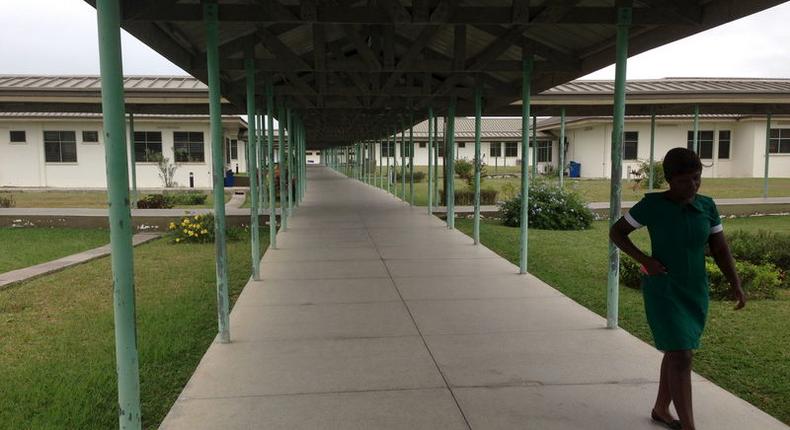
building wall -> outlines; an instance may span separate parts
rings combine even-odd
[[[0,186],[29,187],[53,187],[106,188],[105,145],[101,120],[47,119],[10,119],[0,121]],[[162,155],[174,163],[173,140],[173,131],[189,131],[202,132],[204,139],[204,162],[176,163],[175,180],[180,187],[189,187],[189,173],[193,174],[195,188],[208,188],[212,187],[211,168],[211,152],[209,126],[207,120],[186,120],[158,121],[135,118],[135,131],[157,131],[162,133]],[[76,136],[77,161],[73,163],[45,163],[43,131],[74,131]],[[137,188],[159,188],[163,187],[156,164],[151,162],[136,162]],[[237,162],[242,173],[246,170],[245,146],[239,141],[239,161],[233,160],[228,167],[234,169]],[[10,143],[9,134],[10,130],[25,130],[26,142],[22,144]],[[82,142],[82,131],[98,131],[99,143]],[[238,129],[226,129],[228,137],[238,135]]]
[[[765,169],[765,153],[766,125],[765,121],[753,120],[748,122],[754,142],[751,152],[752,163],[751,164],[751,176],[756,177],[763,177]],[[790,154],[775,154],[770,154],[769,163],[769,177],[790,177]],[[790,121],[786,120],[772,120],[771,128],[790,128]]]
[[[490,149],[492,142],[504,142],[509,139],[503,139],[494,141],[485,141],[481,142],[481,160],[488,166],[489,170],[496,167],[513,166],[520,166],[522,157],[521,142],[517,142],[517,156],[513,156],[505,157],[505,145],[502,143],[501,157],[490,157]],[[474,158],[474,140],[460,139],[456,141],[456,160],[463,160],[472,161]],[[427,144],[422,149],[419,144],[422,141],[415,139],[414,146],[415,146],[414,161],[415,166],[428,166],[428,149]],[[401,144],[399,139],[395,149],[396,157],[390,157],[390,166],[396,161],[400,166],[401,160],[400,156]],[[557,152],[555,142],[553,145],[552,161],[556,160]],[[378,162],[380,148],[376,144],[375,160]],[[529,165],[532,166],[534,162],[531,152],[530,155]],[[440,166],[444,164],[444,159],[440,156],[438,160]],[[387,162],[387,157],[382,157],[382,164],[386,166]],[[546,164],[553,164],[551,163],[538,163],[539,168]],[[531,141],[530,143],[530,151],[532,152]]]

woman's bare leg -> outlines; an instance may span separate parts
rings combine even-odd
[[[691,367],[693,354],[691,350],[667,351],[667,356],[669,361],[668,365],[669,383],[670,394],[680,421],[684,430],[694,430],[695,426],[693,416],[691,383]]]
[[[653,410],[659,417],[665,421],[670,422],[674,420],[669,408],[672,399],[669,384],[669,374],[668,370],[669,364],[667,353],[665,353],[661,364],[659,386],[656,401]]]

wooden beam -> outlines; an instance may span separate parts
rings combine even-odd
[[[339,26],[358,53],[369,65],[372,69],[377,71],[381,69],[381,65],[376,55],[361,37],[357,30],[352,25],[341,25]]]

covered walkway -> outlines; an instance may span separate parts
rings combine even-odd
[[[214,342],[164,422],[163,429],[221,428],[456,429],[528,428],[541,429],[654,429],[648,417],[656,389],[660,356],[654,349],[621,330],[607,330],[605,321],[530,275],[518,275],[518,268],[427,213],[424,208],[411,208],[386,193],[322,167],[309,167],[310,186],[304,200],[278,238],[278,249],[268,249],[261,262],[261,281],[248,283],[231,314],[232,343]],[[696,418],[700,429],[782,429],[786,426],[711,383],[695,375]]]

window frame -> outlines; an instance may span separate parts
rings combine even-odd
[[[158,154],[163,157],[163,146],[162,131],[134,131],[134,147],[135,163],[156,163],[157,159],[150,159],[148,156],[149,153]],[[149,135],[158,135],[159,137],[158,145],[159,143],[159,151],[150,150],[149,146],[158,142],[154,139],[149,140]],[[140,153],[144,156],[142,159],[138,159],[138,145],[141,144],[146,148]],[[138,140],[138,135],[144,135],[143,140]]]
[[[625,161],[634,161],[638,160],[638,153],[639,131],[625,131],[623,134],[623,138],[622,159]],[[632,157],[626,155],[632,150],[626,149],[632,144],[633,146],[633,152]],[[629,139],[629,134],[633,138]]]
[[[536,162],[541,163],[549,163],[553,162],[553,141],[549,140],[538,140],[537,151],[537,158]]]
[[[732,155],[732,130],[719,130],[717,134],[717,142],[718,142],[716,154],[718,159],[726,160],[730,160]],[[726,140],[726,147],[727,149],[726,156],[722,156],[722,142]],[[727,138],[723,140],[722,135],[723,133],[727,133]]]
[[[698,130],[699,134],[698,141],[699,147],[698,154],[701,160],[712,160],[714,154],[713,149],[715,137],[715,130]],[[694,151],[693,150],[693,136],[694,130],[687,130],[687,149]],[[703,144],[709,144],[710,157],[703,156]],[[710,133],[710,139],[703,139],[703,137],[706,133]]]
[[[72,130],[43,130],[43,135],[45,158],[45,163],[50,164],[77,164],[79,159],[78,154],[76,136],[76,132]],[[64,160],[64,152],[63,150],[64,144],[68,144],[73,145],[74,160]],[[58,160],[53,160],[49,159],[50,152],[49,153],[47,145],[58,144]],[[47,134],[50,133],[57,133],[57,142],[48,141]],[[64,134],[71,134],[72,140],[65,140],[63,137]]]
[[[790,128],[771,128],[769,138],[769,142],[768,155],[783,155],[790,154]],[[776,131],[777,137],[773,137],[775,131]],[[782,149],[786,149],[783,152]]]
[[[201,131],[173,131],[173,144],[175,163],[183,164],[186,163],[205,163],[205,133]],[[192,149],[197,146],[192,145],[199,145],[201,149],[200,156],[201,156],[199,160],[192,159],[193,155]],[[186,141],[178,141],[176,136],[180,134],[185,134],[187,139]],[[187,151],[183,151],[179,152],[179,145],[186,145]],[[200,137],[200,141],[192,139],[199,135]],[[186,160],[181,154],[186,154]]]
[[[513,157],[517,158],[518,156],[519,142],[509,141],[503,142],[504,144],[504,157]]]
[[[11,144],[15,144],[19,145],[23,144],[27,144],[26,131],[27,130],[9,130],[9,143]],[[14,137],[15,132],[16,134],[21,133],[22,135],[23,140],[16,140]]]
[[[491,157],[498,158],[502,157],[502,152],[503,154],[502,147],[502,143],[504,142],[490,142],[489,145],[489,156]]]
[[[81,143],[86,144],[98,144],[100,143],[99,132],[96,130],[82,130],[81,133]],[[86,133],[93,134],[95,134],[95,140],[90,140],[86,139]]]

